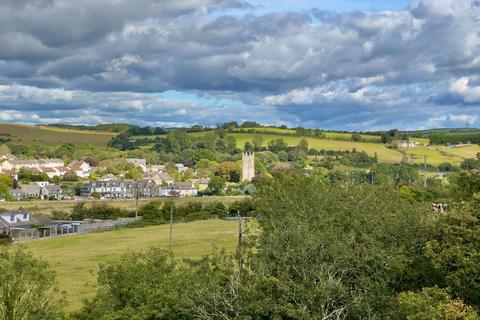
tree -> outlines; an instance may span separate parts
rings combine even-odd
[[[239,163],[231,161],[227,161],[220,163],[219,166],[218,165],[215,175],[222,177],[225,181],[232,182],[238,182],[240,181],[241,171],[241,167]]]
[[[313,177],[297,176],[276,176],[273,183],[258,189],[254,196],[262,232],[259,239],[260,250],[253,266],[264,279],[273,279],[284,292],[282,300],[277,300],[284,306],[290,305],[296,311],[304,310],[307,314],[303,318],[313,319],[342,318],[358,319],[369,318],[381,318],[390,302],[392,292],[402,281],[416,248],[425,240],[426,214],[390,190],[366,185],[345,188],[340,186],[327,185]],[[276,304],[269,301],[269,293],[257,294],[257,305]]]
[[[351,136],[351,140],[357,142],[363,141],[362,140],[362,138],[360,134],[358,133],[353,133]]]
[[[394,309],[389,319],[396,320],[401,320],[405,319],[414,320],[429,320],[433,319],[454,320],[475,320],[480,318],[476,311],[471,307],[465,304],[459,299],[453,299],[446,290],[435,288],[425,288],[418,292],[401,292],[395,300]]]
[[[161,200],[154,200],[142,205],[139,210],[139,215],[143,217],[143,219],[148,221],[157,223],[161,223],[165,222],[163,215],[162,209],[163,205],[163,201]]]
[[[255,150],[259,151],[262,147],[264,142],[264,138],[260,135],[255,135],[252,139],[252,144]]]
[[[211,178],[208,184],[208,188],[212,194],[218,194],[216,195],[223,193],[224,188],[225,186],[225,182],[223,178],[219,176],[215,176]]]
[[[50,320],[62,319],[63,315],[60,311],[60,302],[58,299],[58,293],[54,285],[54,274],[49,268],[47,263],[34,257],[33,255],[21,249],[17,248],[13,249],[1,248],[0,253],[0,319],[3,320]]]

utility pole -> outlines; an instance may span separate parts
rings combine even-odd
[[[242,220],[240,215],[240,211],[237,211],[237,216],[239,224],[238,228],[238,255],[239,275],[239,279],[241,280],[242,271],[243,267],[242,246],[242,239],[243,231]]]
[[[169,240],[169,249],[172,254],[173,250],[173,218],[174,194],[174,185],[172,182],[171,191],[171,198],[170,217],[170,221]]]
[[[427,188],[427,157],[425,154],[424,159],[424,188]]]
[[[139,198],[138,181],[135,182],[136,186],[136,198],[135,215],[136,220],[138,218],[138,214]]]

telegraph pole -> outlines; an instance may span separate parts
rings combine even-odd
[[[136,183],[136,198],[135,215],[136,220],[138,218],[138,214],[139,198],[138,181]]]
[[[238,228],[238,255],[239,275],[239,279],[241,279],[242,271],[243,267],[242,246],[242,241],[243,229],[242,220],[240,215],[240,211],[237,211],[237,216],[239,224]]]
[[[169,248],[170,252],[173,252],[173,209],[174,201],[173,203],[174,197],[174,185],[172,182],[171,193],[171,199],[170,216],[170,220],[169,239]]]
[[[427,188],[427,157],[425,154],[424,159],[424,188]]]

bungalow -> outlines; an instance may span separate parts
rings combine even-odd
[[[27,198],[36,198],[40,197],[41,193],[41,188],[38,184],[34,183],[28,183],[30,184],[26,184],[20,185],[20,189],[22,190],[24,196],[22,197]]]
[[[50,220],[47,216],[39,215],[34,215],[20,208],[18,211],[9,211],[0,213],[0,233],[9,234],[13,240],[20,240],[24,236],[28,236],[32,234],[32,232],[36,232],[38,237],[48,237],[55,234],[57,228],[56,223]]]
[[[43,187],[42,186],[41,193],[41,197],[44,199],[51,199],[60,200],[62,196],[63,191],[62,191],[61,187],[57,185],[50,184]]]
[[[164,172],[160,173],[159,172],[158,176],[161,182],[158,184],[164,184],[169,185],[173,184],[174,180],[168,173]]]

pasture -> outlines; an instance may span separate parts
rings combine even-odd
[[[409,162],[416,163],[424,163],[424,156],[427,156],[427,163],[433,165],[437,166],[444,162],[448,162],[454,165],[459,166],[464,159],[471,158],[475,158],[476,154],[480,152],[480,146],[476,145],[463,145],[465,146],[450,147],[452,148],[446,147],[422,146],[414,148],[408,148],[404,149],[409,158]]]
[[[0,123],[0,138],[8,138],[15,142],[34,143],[49,145],[53,146],[67,142],[81,144],[90,144],[100,146],[106,146],[107,142],[117,133],[66,129],[51,127],[47,127],[27,125]]]
[[[123,254],[130,252],[137,252],[154,246],[168,249],[169,225],[161,225],[139,228],[129,228],[100,233],[94,233],[78,236],[70,236],[21,244],[36,256],[46,260],[56,273],[59,290],[66,291],[66,311],[78,310],[81,306],[82,300],[94,294],[96,283],[96,275],[99,264],[117,259]],[[173,232],[173,250],[176,258],[197,258],[221,249],[233,252],[237,245],[237,234],[238,222],[234,221],[212,220],[205,220],[186,223],[179,223],[174,225]],[[254,227],[252,223],[247,224]]]
[[[285,136],[270,134],[262,134],[264,141],[264,145],[267,145],[269,141],[276,139],[283,139],[288,145],[293,146],[298,144],[303,139],[307,140],[310,148],[314,148],[320,150],[327,150],[342,151],[355,149],[358,151],[363,151],[372,156],[376,153],[380,162],[393,163],[399,163],[402,159],[402,155],[400,152],[386,148],[383,144],[377,143],[357,142],[341,140],[323,139],[310,137],[290,136]],[[237,146],[242,146],[247,142],[251,142],[255,134],[253,133],[234,133],[229,135],[233,136],[237,141]]]

